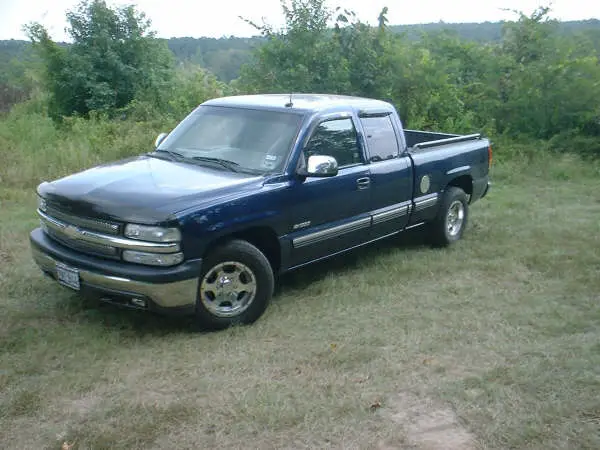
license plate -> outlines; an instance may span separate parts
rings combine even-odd
[[[57,278],[58,282],[62,284],[75,290],[80,290],[80,282],[79,273],[78,269],[70,267],[66,265],[61,263],[57,263],[56,266]]]

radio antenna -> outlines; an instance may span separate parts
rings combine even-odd
[[[289,102],[284,106],[287,107],[292,107],[293,105],[292,97],[293,93],[291,91],[289,97]]]

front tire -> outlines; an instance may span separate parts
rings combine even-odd
[[[462,189],[452,186],[444,192],[438,214],[430,226],[431,239],[434,246],[443,247],[447,246],[459,240],[462,236],[466,227],[469,213],[467,195]]]
[[[200,327],[208,329],[222,329],[239,324],[249,324],[255,322],[265,311],[271,299],[274,289],[274,273],[268,260],[258,248],[246,241],[240,240],[232,240],[211,251],[203,262],[203,267],[200,274],[196,306],[196,316]]]

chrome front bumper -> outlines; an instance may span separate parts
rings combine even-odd
[[[113,275],[107,275],[80,268],[69,262],[69,265],[78,270],[82,290],[90,290],[98,292],[104,300],[130,307],[162,311],[175,309],[185,312],[192,312],[195,306],[198,282],[197,277],[168,283],[153,283],[134,280]],[[42,251],[35,244],[31,250],[35,261],[42,271],[57,280],[56,263],[60,262]],[[130,301],[126,303],[118,301],[110,301],[117,298]]]

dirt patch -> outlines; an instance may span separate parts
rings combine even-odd
[[[473,450],[477,447],[474,436],[463,427],[452,410],[434,402],[429,399],[403,393],[393,398],[389,399],[380,412],[385,415],[405,429],[406,439],[411,448],[426,450]]]

